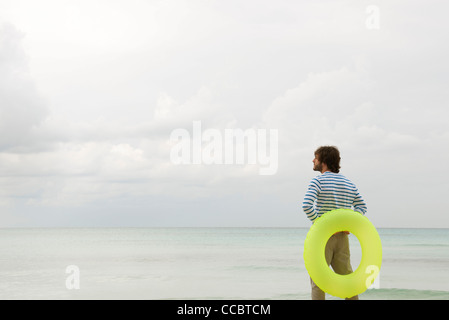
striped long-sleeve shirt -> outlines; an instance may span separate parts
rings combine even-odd
[[[327,171],[322,174],[312,179],[304,198],[303,205],[303,209],[309,219],[313,221],[326,212],[336,209],[352,209],[359,212],[364,215],[367,210],[366,204],[360,195],[355,185],[347,178],[340,174]]]

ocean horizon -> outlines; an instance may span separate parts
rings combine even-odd
[[[165,228],[127,227],[77,228],[0,228],[0,299],[6,300],[23,299],[124,299],[166,300],[170,299],[207,300],[310,300],[310,282],[303,260],[303,245],[309,228],[229,227],[169,227]],[[378,280],[373,288],[360,295],[360,299],[368,300],[387,299],[449,299],[449,229],[391,228],[378,228],[383,250],[383,260]],[[360,261],[361,251],[357,238],[350,234],[351,260],[354,271]],[[328,295],[327,299],[340,299]]]

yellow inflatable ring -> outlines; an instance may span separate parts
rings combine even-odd
[[[304,245],[304,260],[306,268],[310,276],[317,286],[325,292],[337,297],[344,298],[348,298],[362,293],[370,287],[380,270],[382,259],[382,249],[380,237],[372,223],[364,216],[357,212],[347,209],[335,209],[324,214],[314,222],[307,235]],[[358,267],[353,273],[346,275],[340,275],[334,272],[328,265],[325,258],[325,247],[330,237],[338,231],[348,231],[355,235],[360,242],[362,253],[361,261]]]

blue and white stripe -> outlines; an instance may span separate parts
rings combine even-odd
[[[303,209],[309,219],[313,221],[326,212],[336,209],[352,209],[359,212],[364,215],[367,210],[366,204],[353,183],[341,174],[326,171],[325,173],[312,179],[304,198],[303,205]]]

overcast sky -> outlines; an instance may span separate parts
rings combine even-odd
[[[449,60],[448,3],[441,1],[380,0],[376,1],[220,0],[72,0],[0,0],[0,227],[109,226],[113,227],[206,226],[307,227],[311,225],[300,206],[308,184],[317,173],[312,171],[313,152],[319,145],[337,145],[342,155],[341,172],[357,185],[368,206],[367,216],[378,227],[449,227],[449,174],[446,167],[449,162]],[[193,121],[201,121],[202,129],[274,129],[278,131],[278,169],[275,175],[259,175],[258,164],[228,165],[176,165],[170,160],[171,134],[178,127],[192,132]]]

